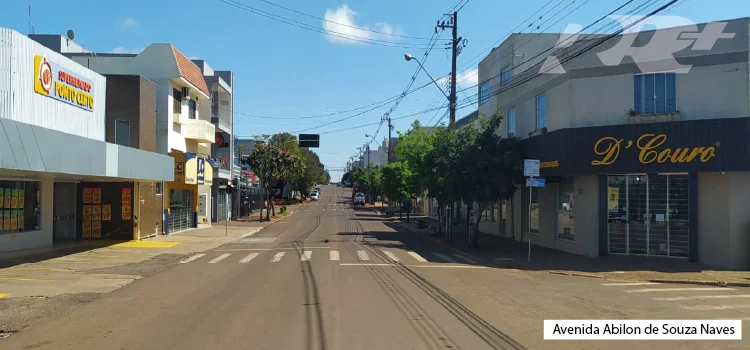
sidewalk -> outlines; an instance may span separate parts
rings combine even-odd
[[[210,250],[237,239],[254,235],[262,229],[285,218],[281,218],[268,222],[245,222],[215,223],[210,227],[189,230],[168,235],[161,235],[147,240],[137,241],[86,241],[60,245],[50,248],[18,252],[0,253],[0,298],[31,297],[39,297],[46,298],[60,295],[91,292],[96,293],[106,293],[120,288],[142,277],[151,275],[179,262],[185,255]],[[288,217],[293,215],[294,211],[289,211]]]
[[[589,258],[535,245],[532,237],[531,262],[527,263],[528,255],[528,243],[494,235],[480,234],[478,248],[469,247],[468,230],[464,225],[456,225],[454,229],[454,241],[450,246],[489,266],[555,274],[616,280],[727,286],[750,287],[750,271],[739,271],[719,270],[700,264],[690,263],[686,260],[649,257],[621,256],[594,257]],[[445,237],[431,237],[432,228],[417,229],[416,222],[420,219],[427,219],[431,226],[437,226],[437,220],[423,216],[411,217],[410,223],[396,218],[389,221],[423,237],[445,244]]]

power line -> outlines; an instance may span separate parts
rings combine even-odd
[[[426,47],[426,44],[394,42],[390,41],[363,37],[351,34],[347,34],[335,31],[325,29],[314,26],[265,11],[243,4],[233,0],[217,0],[223,3],[248,12],[293,26],[304,29],[353,41],[388,47],[409,48],[422,48]]]
[[[276,7],[280,8],[308,17],[316,19],[345,27],[356,29],[362,31],[374,33],[376,34],[404,38],[422,40],[431,40],[431,38],[415,37],[395,34],[372,30],[365,28],[359,27],[333,21],[320,17],[306,13],[265,0],[259,0]],[[437,39],[440,40],[447,40],[445,39]]]

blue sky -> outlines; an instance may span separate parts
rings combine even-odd
[[[69,29],[75,30],[77,42],[96,52],[136,52],[154,42],[171,42],[188,56],[207,60],[213,68],[235,71],[235,116],[236,134],[246,136],[309,129],[309,133],[321,133],[321,148],[316,150],[324,164],[331,169],[342,168],[356,149],[371,140],[364,134],[374,134],[379,125],[355,127],[377,122],[393,103],[362,113],[384,103],[377,103],[401,93],[418,66],[413,62],[406,62],[402,56],[406,51],[422,58],[427,40],[403,37],[429,38],[433,33],[435,23],[445,11],[466,0],[399,1],[393,0],[368,1],[362,0],[343,1],[241,0],[234,1],[320,30],[327,29],[345,35],[353,35],[389,46],[360,43],[297,27],[264,17],[217,0],[149,1],[16,0],[4,2],[0,17],[0,26],[12,28],[25,34],[29,33],[28,5],[32,6],[32,22],[38,34],[63,34]],[[527,0],[523,1],[469,0],[459,13],[459,34],[469,42],[459,57],[459,86],[470,87],[477,83],[473,70],[494,44],[513,30],[561,32],[569,23],[589,24],[622,4],[626,0]],[[426,109],[438,107],[446,101],[435,86],[429,86],[405,97],[392,114],[396,130],[404,131],[415,118],[433,124],[442,116],[443,110],[417,114]],[[741,17],[750,14],[750,2],[743,0],[682,0],[680,5],[668,13],[700,22]],[[440,40],[431,52],[425,66],[435,79],[450,72],[449,53]],[[544,5],[548,5],[537,16],[549,12],[530,28],[525,20]],[[428,83],[430,78],[421,72],[413,87]],[[459,100],[476,95],[476,88],[459,94]],[[373,147],[382,141],[388,130],[382,127]],[[474,104],[459,111],[458,118],[477,108]],[[275,6],[269,2],[311,15],[307,16]],[[439,39],[449,38],[451,33],[447,30]],[[335,23],[372,30],[362,31]],[[334,181],[342,173],[331,171]],[[636,0],[631,8],[645,0]]]

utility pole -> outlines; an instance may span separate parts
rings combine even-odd
[[[393,127],[391,123],[391,118],[389,114],[386,114],[383,118],[387,119],[388,125],[388,138],[387,145],[388,143],[387,150],[387,163],[391,163],[392,161],[392,146],[391,139]]]
[[[462,47],[461,43],[463,38],[458,37],[458,23],[457,16],[458,12],[456,10],[451,16],[447,25],[444,20],[443,22],[438,21],[435,31],[439,28],[442,30],[448,28],[452,29],[452,39],[451,43],[452,61],[452,66],[450,84],[449,107],[450,115],[449,128],[453,129],[454,128],[456,113],[456,92],[457,57],[460,53]]]

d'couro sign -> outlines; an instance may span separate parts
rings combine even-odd
[[[628,140],[623,149],[628,149],[635,144],[639,150],[638,157],[639,162],[645,165],[655,163],[690,163],[697,159],[702,163],[706,163],[716,155],[716,150],[720,145],[719,141],[710,146],[702,146],[678,148],[664,148],[660,147],[668,140],[666,134],[643,134],[636,141]],[[613,164],[619,157],[624,139],[619,139],[609,136],[599,139],[594,146],[594,153],[602,158],[600,159],[591,161],[592,166],[605,166]]]

